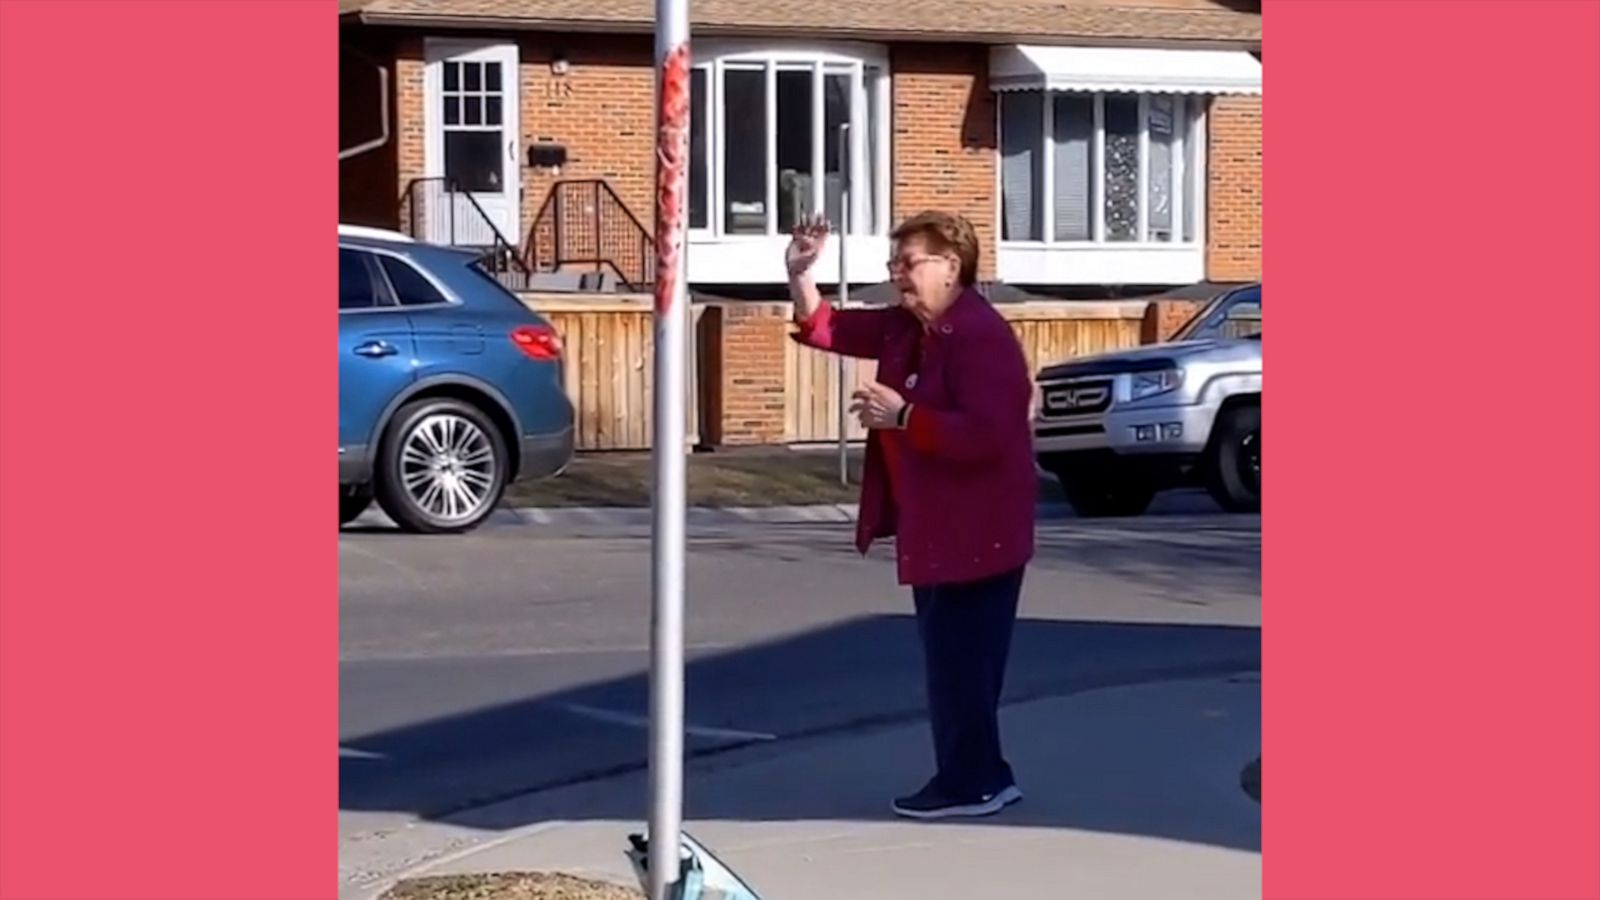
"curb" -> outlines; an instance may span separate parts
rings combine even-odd
[[[765,507],[690,507],[687,511],[687,524],[692,527],[713,527],[746,524],[790,525],[856,522],[858,511],[856,504],[818,504]],[[652,523],[652,510],[646,507],[526,507],[497,509],[483,524],[499,527],[646,527]],[[1042,504],[1037,509],[1038,519],[1064,518],[1071,514],[1066,504]],[[358,526],[385,526],[392,523],[375,507],[351,524]]]

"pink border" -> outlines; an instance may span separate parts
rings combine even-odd
[[[308,298],[333,283],[335,3],[6,0],[0,6],[0,759],[0,898],[330,898],[335,895],[336,564],[326,432],[336,409],[331,315]],[[1600,4],[1538,0],[1302,0],[1270,3],[1269,225],[1275,304],[1274,459],[1266,546],[1267,898],[1600,898],[1600,588],[1594,547],[1600,546],[1600,255]]]
[[[1275,300],[1268,427],[1275,434],[1264,543],[1265,892],[1270,900],[1600,899],[1600,411],[1600,2],[1563,0],[1275,0],[1266,6],[1266,261]]]
[[[321,299],[334,283],[337,9],[335,2],[66,0],[0,0],[0,404],[4,441],[0,464],[0,898],[328,899],[336,889],[337,589],[331,432],[337,408],[333,309]]]

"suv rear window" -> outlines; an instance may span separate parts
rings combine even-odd
[[[435,286],[411,264],[391,256],[379,256],[379,263],[387,277],[399,304],[407,307],[440,305],[448,302]]]

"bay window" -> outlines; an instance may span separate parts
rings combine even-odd
[[[1198,242],[1203,201],[1195,174],[1201,160],[1198,138],[1204,110],[1203,99],[1179,94],[1022,90],[999,93],[1001,241],[1015,243],[1114,245],[1192,245]]]
[[[697,46],[691,84],[690,230],[700,245],[711,239],[782,236],[808,216],[821,211],[837,228],[847,223],[852,235],[881,235],[886,231],[889,181],[882,169],[888,165],[888,85],[886,59],[881,49],[862,45],[792,48],[709,42]],[[841,146],[840,135],[848,123],[848,146]],[[850,198],[848,211],[844,200],[847,178]]]

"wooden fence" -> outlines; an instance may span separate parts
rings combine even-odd
[[[650,298],[588,299],[552,299],[547,296],[531,296],[525,300],[557,329],[564,339],[564,378],[566,389],[577,411],[577,446],[579,450],[618,450],[650,448],[653,424],[654,325]],[[693,307],[688,335],[688,394],[686,436],[691,447],[699,442],[700,395],[694,336],[704,308]]]
[[[1050,364],[1081,356],[1136,346],[1141,343],[1141,324],[1147,303],[1141,302],[1075,303],[1062,301],[1006,305],[999,307],[1017,334],[1032,373]]]
[[[871,381],[876,371],[875,361],[838,357],[791,342],[787,348],[784,440],[788,443],[837,442],[839,433],[841,393],[839,389],[841,374],[846,386],[843,399],[847,406],[850,394],[858,387]],[[854,418],[846,416],[847,440],[863,440],[867,433]]]
[[[653,412],[653,319],[649,297],[599,300],[527,296],[526,300],[561,332],[565,343],[564,375],[567,391],[577,410],[579,450],[641,450],[650,447]],[[1050,302],[1000,306],[1018,336],[1032,372],[1050,363],[1091,353],[1138,345],[1145,303],[1094,303]],[[801,444],[837,441],[840,422],[840,378],[846,382],[845,396],[873,377],[876,365],[869,361],[844,360],[785,340],[783,350],[785,386],[782,437],[784,443]],[[702,383],[698,347],[705,306],[695,305],[688,333],[689,386],[687,436],[691,445],[698,443],[710,385]],[[861,440],[865,433],[853,419],[847,423],[847,439]]]
[[[1042,366],[1077,356],[1138,345],[1145,303],[1092,304],[1063,302],[1010,305],[999,307],[1019,337],[1031,372],[1037,372]],[[839,382],[842,374],[849,392],[874,377],[875,363],[836,357],[791,342],[788,349],[785,437],[787,443],[837,442],[839,431]],[[847,440],[864,440],[865,430],[852,418],[847,423]]]

